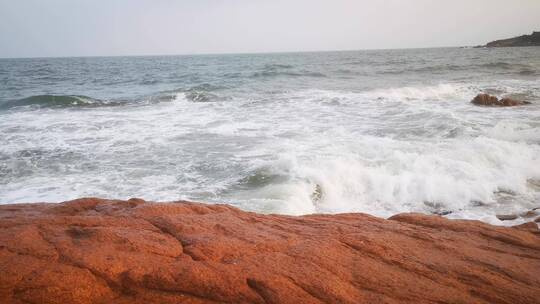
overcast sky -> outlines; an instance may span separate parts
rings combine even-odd
[[[540,30],[540,0],[190,0],[0,0],[0,57],[83,56],[165,54],[263,52],[403,48],[474,45]]]

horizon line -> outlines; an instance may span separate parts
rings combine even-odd
[[[0,57],[0,60],[7,59],[51,59],[74,58],[99,58],[122,57],[152,57],[185,56],[202,56],[225,55],[253,55],[276,54],[310,53],[346,52],[365,51],[376,51],[399,50],[431,49],[450,48],[460,48],[475,47],[471,45],[464,45],[460,46],[443,46],[421,47],[388,48],[368,48],[362,49],[320,50],[285,51],[276,51],[232,52],[212,52],[204,53],[206,52],[196,53],[180,53],[146,54],[106,55],[78,55],[56,56],[39,56],[17,57]]]

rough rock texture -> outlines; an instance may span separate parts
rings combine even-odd
[[[81,199],[60,204],[28,204],[0,206],[0,303],[371,303],[540,303],[540,237],[537,224],[530,223],[513,228],[491,226],[477,221],[460,221],[418,214],[401,214],[386,220],[363,214],[317,215],[298,217],[266,215],[244,212],[226,205],[206,205],[182,202],[172,203],[147,203],[141,200],[116,201],[95,199]]]
[[[508,39],[498,40],[486,44],[486,47],[515,47],[536,46],[540,46],[540,32],[534,32],[530,35],[524,35]]]
[[[511,98],[503,98],[499,100],[496,96],[494,96],[487,94],[479,94],[470,102],[476,105],[489,106],[498,106],[502,107],[515,106],[530,104],[529,102],[516,100]]]

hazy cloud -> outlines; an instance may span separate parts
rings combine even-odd
[[[485,43],[490,40],[528,33],[540,29],[540,0],[316,0],[107,0],[0,0],[0,57],[114,55],[257,52],[382,48],[398,48],[470,45]]]

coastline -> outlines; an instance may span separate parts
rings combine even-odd
[[[431,303],[435,302],[468,303],[535,303],[540,293],[540,232],[537,225],[533,223],[512,227],[501,227],[471,220],[451,220],[435,215],[401,214],[385,219],[363,214],[312,215],[302,216],[264,215],[243,211],[227,205],[209,205],[187,202],[150,203],[140,199],[131,199],[127,201],[86,198],[67,202],[5,205],[0,206],[0,272],[0,300],[4,303],[329,303]]]

